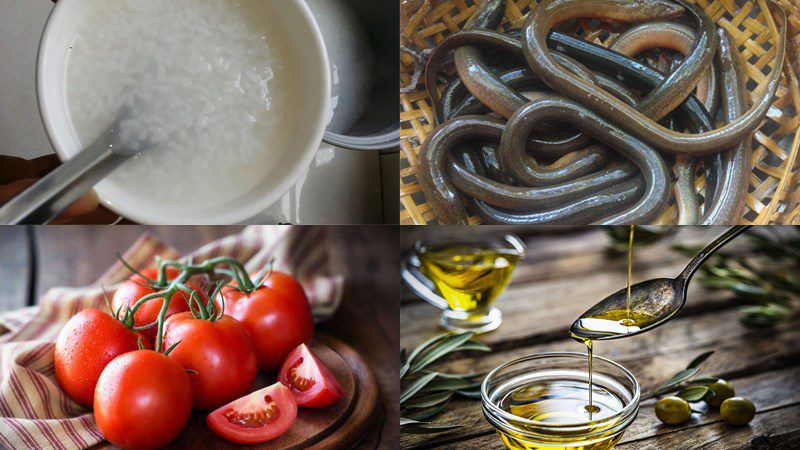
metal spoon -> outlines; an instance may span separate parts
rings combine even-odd
[[[0,208],[0,224],[45,224],[52,220],[100,181],[126,162],[143,151],[153,146],[151,142],[144,140],[123,145],[120,140],[119,124],[130,116],[128,109],[123,107],[113,124],[90,145],[32,186]]]
[[[751,226],[734,226],[705,247],[694,257],[680,274],[675,279],[661,278],[644,281],[631,286],[630,309],[631,323],[624,322],[627,297],[627,286],[604,299],[585,312],[572,324],[570,332],[573,337],[584,340],[606,340],[630,336],[648,331],[669,321],[678,313],[685,303],[688,285],[693,275],[706,260],[727,243]]]

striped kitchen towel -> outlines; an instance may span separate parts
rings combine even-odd
[[[20,310],[0,316],[0,332],[5,332],[0,338],[0,448],[19,449],[72,449],[87,448],[104,441],[94,421],[92,413],[69,399],[55,381],[53,355],[54,341],[65,322],[80,311],[92,307],[105,308],[104,297],[131,274],[121,263],[116,263],[91,286],[80,288],[53,288],[40,299],[39,306]],[[244,262],[249,272],[256,273],[273,259],[274,269],[290,273],[300,281],[309,298],[316,321],[323,321],[332,316],[340,303],[344,285],[344,277],[336,272],[330,258],[331,247],[330,230],[322,227],[252,226],[235,235],[212,242],[184,257],[199,260],[219,256],[230,256]],[[139,270],[152,266],[156,255],[173,259],[179,257],[176,251],[149,235],[144,235],[123,255],[124,259]]]

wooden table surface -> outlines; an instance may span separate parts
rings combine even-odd
[[[727,292],[707,290],[695,283],[690,286],[686,306],[671,323],[644,334],[620,340],[595,343],[595,354],[615,360],[631,370],[646,393],[686,366],[694,357],[707,350],[716,350],[715,354],[701,366],[701,374],[723,377],[733,384],[737,394],[748,398],[756,404],[758,413],[748,427],[734,427],[724,424],[717,413],[699,416],[680,426],[664,426],[655,417],[653,399],[642,402],[639,414],[616,449],[679,449],[800,448],[800,329],[797,322],[783,324],[774,329],[749,329],[740,324],[739,302]],[[488,370],[520,356],[549,351],[585,351],[585,347],[567,336],[572,321],[592,304],[626,284],[626,254],[612,256],[605,250],[608,240],[602,228],[525,236],[529,251],[527,259],[516,269],[510,285],[495,303],[504,313],[504,322],[498,330],[478,337],[494,349],[491,353],[468,352],[457,355],[440,364],[435,370],[465,373]],[[504,448],[501,441],[481,412],[480,400],[460,400],[452,402],[445,411],[433,419],[434,423],[460,424],[464,428],[432,435],[401,435],[401,448]],[[703,245],[723,232],[724,228],[684,227],[666,241],[635,251],[633,282],[658,277],[675,277],[689,260],[669,248],[673,244]],[[404,286],[401,307],[401,345],[409,348],[436,334],[437,310],[414,296]],[[742,251],[744,240],[731,242],[726,250]]]
[[[347,281],[342,305],[330,322],[321,325],[320,329],[348,343],[368,361],[380,384],[384,418],[359,448],[396,448],[399,437],[399,396],[397,351],[398,347],[398,315],[399,277],[397,266],[398,229],[390,226],[349,226],[333,228],[336,264],[343,268]],[[0,227],[0,290],[0,312],[31,305],[49,288],[57,286],[83,286],[96,280],[116,259],[115,252],[123,253],[144,231],[152,233],[181,252],[188,252],[207,242],[239,231],[243,227],[178,227],[104,226],[48,227]]]

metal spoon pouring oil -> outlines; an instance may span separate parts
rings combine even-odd
[[[569,335],[587,346],[588,354],[588,401],[585,410],[591,414],[598,412],[597,406],[593,404],[592,373],[592,361],[593,341],[629,336],[654,328],[672,319],[686,302],[686,291],[692,276],[703,263],[720,248],[747,229],[750,226],[737,226],[730,229],[699,252],[676,279],[654,279],[632,285],[633,248],[635,227],[631,224],[629,238],[627,277],[627,285],[625,289],[618,291],[586,311],[571,327]]]
[[[635,225],[630,225],[628,248],[627,271],[627,288],[625,317],[616,321],[621,326],[627,327],[634,326],[634,322],[631,318],[630,304],[633,256],[633,248],[635,232]],[[593,363],[593,347],[592,340],[577,336],[571,333],[571,336],[577,340],[582,342],[587,346],[588,362],[588,404],[584,406],[584,410],[589,413],[590,417],[594,414],[600,412],[600,408],[593,403]]]
[[[693,275],[706,260],[725,245],[751,226],[734,226],[705,247],[692,259],[681,273],[674,279],[664,278],[648,280],[630,286],[630,295],[627,289],[621,289],[593,306],[581,315],[571,326],[570,333],[573,337],[583,340],[606,340],[635,335],[647,331],[664,324],[673,318],[685,304],[688,285]],[[624,318],[630,320],[623,323]]]

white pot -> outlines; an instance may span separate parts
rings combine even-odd
[[[242,222],[264,210],[283,196],[306,172],[317,151],[327,124],[331,93],[330,65],[321,31],[304,0],[264,0],[263,5],[279,23],[292,25],[284,27],[284,38],[290,47],[297,74],[301,97],[295,99],[301,121],[295,129],[285,131],[294,135],[288,140],[292,145],[266,179],[244,198],[216,207],[201,204],[183,205],[179,212],[171,207],[117,188],[108,181],[101,182],[96,188],[103,204],[110,209],[131,220],[143,223],[166,224],[222,224]],[[60,0],[53,10],[46,25],[39,49],[37,73],[37,88],[40,111],[49,138],[59,157],[64,160],[80,151],[81,147],[71,122],[67,103],[66,78],[69,44],[83,24],[91,8],[104,0]],[[225,174],[229,182],[235,182],[236,174]]]

